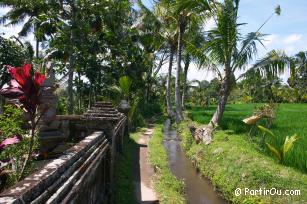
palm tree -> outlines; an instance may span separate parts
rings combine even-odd
[[[307,85],[307,52],[304,52],[302,51],[298,53],[295,56],[290,58],[290,64],[291,62],[290,69],[290,77],[288,80],[289,85],[292,87],[296,87],[304,89]]]
[[[273,86],[280,85],[280,80],[278,76],[284,73],[285,69],[289,67],[290,67],[291,59],[286,55],[284,51],[277,50],[273,50],[269,52],[263,57],[263,58],[259,60],[244,74],[245,76],[250,75],[254,76],[253,77],[257,76],[261,76],[264,81],[263,87],[267,90],[266,96],[267,95],[269,100],[272,101],[276,102],[276,99],[274,97],[273,90]]]
[[[209,2],[207,0],[203,1],[198,1],[194,2],[189,0],[187,1],[176,0],[175,3],[175,13],[177,21],[177,29],[178,33],[177,44],[177,67],[176,71],[175,92],[176,114],[176,123],[180,122],[183,118],[182,111],[182,103],[180,79],[181,75],[181,64],[182,58],[183,40],[186,30],[189,25],[200,25],[201,21],[205,15],[207,17],[206,11],[210,10]],[[202,11],[200,14],[198,11],[201,6]]]
[[[23,26],[21,30],[18,34],[19,36],[24,37],[28,36],[30,32],[34,31],[34,35],[36,39],[36,58],[39,58],[39,46],[40,42],[46,40],[45,35],[51,35],[55,30],[54,23],[54,19],[47,18],[46,15],[50,9],[54,4],[49,3],[49,4],[43,1],[26,1],[22,2],[13,0],[4,0],[0,2],[0,7],[12,7],[4,16],[0,17],[0,23],[5,24],[8,20],[8,25],[14,25],[18,24],[23,23]]]
[[[155,14],[161,23],[161,25],[163,25],[161,29],[160,34],[165,41],[167,46],[169,50],[169,61],[167,78],[166,89],[166,98],[167,112],[169,117],[171,118],[175,115],[173,109],[171,99],[171,84],[172,72],[174,57],[176,49],[176,45],[177,33],[174,15],[174,11],[172,6],[171,1],[160,1],[155,7]]]
[[[193,88],[193,93],[195,101],[197,104],[198,105],[203,105],[208,102],[209,97],[207,93],[207,89],[209,88],[210,84],[209,82],[205,80],[201,81],[197,80],[193,80],[189,82],[192,84],[194,84],[194,86],[189,86]]]
[[[242,36],[239,31],[239,26],[244,25],[237,22],[238,18],[239,0],[225,0],[224,2],[217,5],[213,8],[216,14],[215,23],[216,21],[216,27],[209,31],[207,35],[208,40],[201,50],[203,54],[202,61],[208,64],[221,74],[218,75],[223,76],[219,95],[220,96],[217,108],[207,127],[202,136],[205,143],[208,144],[211,142],[213,129],[218,125],[223,115],[227,101],[235,81],[234,72],[238,69],[244,69],[249,62],[254,59],[257,52],[257,48],[256,44],[257,42],[261,43],[262,37],[265,36],[258,31],[263,25],[255,32],[248,33],[246,36]],[[218,70],[222,67],[223,71]],[[277,13],[280,14],[280,8]]]
[[[181,62],[183,46],[184,42],[183,41],[185,32],[187,28],[191,27],[195,30],[200,27],[200,21],[201,17],[200,13],[196,12],[196,7],[200,5],[194,5],[193,1],[182,1],[162,0],[157,3],[155,7],[155,12],[157,17],[160,21],[163,26],[161,30],[161,35],[167,43],[169,48],[169,61],[167,83],[166,90],[166,94],[167,112],[170,117],[176,115],[176,121],[179,122],[182,120],[182,100],[180,79],[181,75]],[[171,100],[171,90],[170,86],[171,82],[171,76],[173,65],[173,59],[175,54],[177,54],[177,64],[175,86],[175,92],[176,114],[174,114],[173,112]],[[187,70],[189,66],[190,62],[188,53],[186,60],[185,67],[185,77],[187,74]],[[209,9],[209,5],[207,1],[202,1],[202,10]]]
[[[198,48],[205,43],[205,36],[201,26],[197,25],[198,24],[193,24],[188,27],[185,38],[183,39],[184,43],[184,49],[183,53],[184,63],[183,75],[182,92],[182,100],[181,104],[183,109],[185,108],[185,104],[187,88],[187,76],[189,68],[189,67],[192,61],[197,63],[197,56],[194,56],[192,51],[191,53],[188,48],[190,44]]]

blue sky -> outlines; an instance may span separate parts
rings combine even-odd
[[[280,49],[285,50],[286,53],[290,55],[296,54],[298,51],[307,50],[307,0],[242,0],[241,3],[240,12],[239,10],[240,21],[248,23],[242,30],[244,32],[249,32],[254,30],[259,27],[272,12],[278,3],[281,7],[281,16],[275,16],[262,28],[262,33],[269,34],[266,38],[267,41],[265,42],[267,50],[276,49]],[[259,55],[263,55],[264,50],[261,50]]]
[[[240,22],[249,24],[242,26],[242,33],[246,33],[254,31],[272,14],[276,5],[280,4],[282,12],[280,16],[275,16],[261,29],[262,33],[268,34],[265,38],[265,43],[266,49],[259,46],[258,58],[262,57],[267,52],[273,49],[282,49],[289,55],[293,55],[300,51],[307,51],[307,0],[240,0],[239,21]],[[188,77],[190,80],[193,79],[212,79],[213,74],[205,71],[198,71],[195,66],[192,67]],[[0,24],[0,33],[5,33],[6,38],[12,35],[17,35],[21,28],[21,25],[13,27],[5,27]],[[152,0],[142,0],[147,7],[152,7]],[[0,16],[7,12],[8,8],[0,8]],[[213,22],[209,22],[207,26],[210,27],[214,26]],[[26,38],[33,41],[33,34]],[[286,77],[287,73],[284,77]]]
[[[269,16],[273,13],[276,6],[281,5],[281,16],[276,15],[262,28],[261,32],[267,35],[264,40],[265,48],[259,44],[258,49],[258,58],[263,57],[269,50],[276,49],[284,50],[289,55],[293,55],[300,51],[307,51],[307,0],[240,0],[239,18],[239,22],[248,24],[241,27],[242,33],[246,33],[256,31]],[[204,79],[209,80],[213,78],[215,74],[204,70],[198,70],[196,66],[192,66],[188,75],[189,80],[195,79],[202,80]],[[151,7],[153,1],[149,0],[142,0],[146,6]],[[285,82],[289,75],[289,74],[286,72],[282,77]],[[210,27],[214,26],[213,22],[209,22],[207,26]],[[166,67],[162,72],[166,73]]]

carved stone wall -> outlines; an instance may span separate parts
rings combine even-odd
[[[118,112],[110,103],[104,102],[98,102],[89,110],[84,115],[74,116],[56,116],[57,125],[56,127],[62,134],[66,134],[71,137],[82,138],[81,141],[63,153],[59,158],[50,160],[43,168],[27,177],[16,185],[0,194],[0,203],[12,203],[16,204],[23,203],[64,203],[89,204],[112,203],[113,179],[116,156],[121,150],[123,146],[123,138],[126,134],[127,126],[127,119],[123,114]]]

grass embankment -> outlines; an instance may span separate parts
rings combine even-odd
[[[156,124],[153,135],[149,143],[149,159],[151,164],[155,167],[156,173],[156,177],[154,181],[155,190],[158,194],[159,199],[160,203],[173,204],[178,204],[185,203],[184,192],[184,186],[183,182],[178,180],[171,172],[169,168],[168,162],[168,158],[167,153],[163,145],[163,124]]]
[[[119,159],[117,163],[118,166],[115,168],[117,169],[115,181],[115,190],[114,197],[115,203],[120,204],[126,204],[137,203],[136,200],[134,191],[133,178],[133,172],[132,174],[133,168],[134,156],[138,147],[137,141],[138,141],[141,136],[141,135],[145,130],[145,128],[141,128],[136,131],[137,132],[131,133],[129,138],[125,137],[123,153]]]
[[[179,125],[178,130],[182,138],[182,145],[188,156],[195,164],[203,175],[209,178],[212,182],[223,194],[226,199],[236,203],[307,203],[307,175],[293,168],[279,164],[273,157],[263,153],[258,144],[247,135],[248,129],[240,122],[244,117],[249,116],[252,112],[254,105],[250,104],[242,105],[229,105],[226,110],[225,114],[221,123],[222,130],[217,131],[211,144],[207,146],[201,143],[196,145],[187,127],[191,121],[186,121]],[[296,143],[289,156],[294,157],[301,154],[300,149],[306,147],[306,125],[302,124],[306,122],[305,118],[307,105],[301,104],[281,104],[277,114],[277,119],[271,130],[282,137],[296,133],[300,135],[301,139]],[[284,195],[266,196],[235,196],[234,192],[236,188],[241,188],[243,193],[245,188],[256,190],[260,188],[264,189],[269,189],[274,188],[280,190],[300,190],[300,196],[288,196]],[[208,109],[194,108],[189,112],[189,116],[196,121],[197,125],[207,123],[210,119],[215,107],[209,107]],[[287,158],[289,162],[293,161],[306,162],[306,155],[304,160]]]

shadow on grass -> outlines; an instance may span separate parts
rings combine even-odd
[[[129,137],[125,137],[124,142],[123,152],[119,157],[116,164],[116,171],[114,175],[115,177],[115,185],[114,200],[116,204],[119,204],[124,203],[122,204],[136,203],[136,195],[134,190],[133,175],[134,177],[133,172],[138,170],[136,169],[138,168],[134,168],[133,164],[138,158],[135,156],[138,155],[138,145],[133,139]],[[139,172],[136,172],[135,175],[139,175]],[[139,177],[135,179],[140,179],[140,175]]]
[[[140,165],[141,161],[140,155],[143,154],[142,149],[147,148],[147,145],[143,144],[138,144],[137,142],[143,133],[145,129],[141,129],[133,133],[131,133],[129,137],[125,137],[124,141],[124,145],[123,152],[119,157],[116,165],[115,180],[115,186],[114,199],[116,204],[129,204],[133,203],[150,204],[160,203],[156,200],[152,201],[147,201],[137,202],[142,200],[141,189],[141,171]],[[152,125],[148,125],[149,128],[154,126]],[[160,120],[156,121],[160,123]]]

